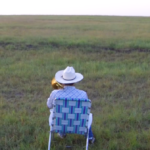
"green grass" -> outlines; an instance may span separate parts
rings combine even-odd
[[[1,36],[0,39],[0,43],[7,49],[29,49],[33,48],[36,49],[40,49],[44,47],[51,47],[76,48],[90,50],[96,49],[98,50],[102,48],[107,49],[119,50],[121,49],[125,51],[130,50],[148,50],[150,46],[150,37],[149,33],[150,31],[149,24],[150,22],[148,17],[143,18],[141,17],[116,17],[94,16],[96,17],[90,16],[58,16],[0,16],[1,21],[0,24],[0,32]]]
[[[40,150],[47,149],[48,142],[49,128],[48,123],[49,111],[46,105],[47,98],[52,90],[51,81],[57,71],[63,69],[67,66],[74,66],[77,72],[81,72],[84,76],[84,80],[75,85],[77,88],[85,90],[92,101],[92,112],[94,117],[93,126],[93,131],[96,138],[96,144],[89,146],[89,150],[149,150],[150,146],[149,142],[150,138],[150,105],[149,98],[150,80],[149,76],[150,72],[150,51],[149,18],[135,17],[120,17],[98,16],[0,16],[0,84],[0,149],[5,150],[11,149],[12,150]],[[84,149],[85,143],[84,137],[68,135],[65,140],[60,140],[56,135],[52,147],[53,150],[64,149],[66,145],[73,145],[73,149]]]

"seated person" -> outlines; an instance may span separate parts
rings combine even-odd
[[[54,90],[51,92],[50,96],[47,100],[47,105],[50,110],[51,114],[53,112],[52,110],[53,106],[53,102],[55,99],[56,98],[62,97],[69,98],[73,98],[88,99],[87,93],[85,91],[81,90],[75,88],[74,83],[76,83],[82,80],[83,79],[83,75],[80,73],[76,73],[74,68],[72,67],[68,67],[64,70],[58,71],[55,75],[55,79],[57,82],[62,84],[63,86],[63,88],[62,89]],[[93,135],[91,127],[90,126],[89,135],[89,143],[94,143],[95,139]],[[60,134],[58,135],[62,138],[65,136]]]

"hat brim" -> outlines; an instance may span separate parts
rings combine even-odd
[[[63,77],[63,71],[65,70],[60,70],[62,71],[58,71],[55,75],[55,80],[60,83],[65,84],[66,84],[76,83],[82,80],[83,79],[83,75],[80,73],[76,73],[75,72],[76,76],[73,80],[67,80],[63,79],[62,75]]]

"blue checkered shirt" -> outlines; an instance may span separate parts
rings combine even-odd
[[[56,98],[60,98],[58,97],[65,98],[77,98],[84,99],[88,99],[87,93],[85,91],[77,89],[73,86],[66,86],[62,89],[57,90],[53,90],[51,94],[50,95],[50,96],[47,100],[47,105],[49,109],[50,107],[50,110],[53,106],[53,102],[55,99]]]

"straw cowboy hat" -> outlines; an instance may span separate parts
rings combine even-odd
[[[76,83],[82,80],[83,79],[83,75],[80,73],[76,73],[74,68],[73,67],[69,67],[69,65],[65,70],[61,70],[57,72],[56,71],[55,77],[56,81],[63,84],[67,84]]]

